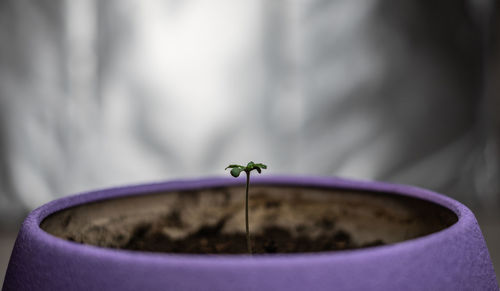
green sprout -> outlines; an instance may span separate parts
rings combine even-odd
[[[241,172],[246,172],[246,191],[245,212],[246,232],[247,246],[249,254],[252,254],[252,250],[249,231],[248,208],[248,195],[249,191],[250,171],[255,170],[260,174],[263,169],[267,169],[267,165],[260,163],[255,163],[251,161],[245,166],[240,165],[232,164],[225,168],[224,170],[231,169],[230,173],[234,178],[239,177]]]

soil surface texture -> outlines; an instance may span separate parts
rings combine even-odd
[[[225,222],[226,221],[222,220],[214,226],[205,226],[201,228],[196,232],[180,239],[172,239],[161,231],[159,225],[147,224],[139,225],[136,229],[128,242],[121,247],[124,249],[157,252],[203,254],[247,254],[246,237],[244,233],[240,233],[226,234],[221,232]],[[322,234],[314,238],[309,237],[305,235],[293,236],[287,229],[276,226],[265,228],[262,233],[251,237],[253,253],[258,254],[289,253],[299,253],[333,251],[354,249],[366,247],[384,245],[383,240],[376,240],[372,242],[361,245],[354,243],[349,233],[343,230],[332,230],[330,234]],[[325,222],[325,228],[328,227],[328,222]]]

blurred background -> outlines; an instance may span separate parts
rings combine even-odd
[[[3,276],[20,223],[29,211],[53,199],[78,192],[111,186],[189,177],[228,175],[223,170],[228,163],[264,162],[269,165],[269,174],[296,174],[336,176],[410,184],[436,190],[460,201],[475,211],[498,273],[500,266],[500,156],[499,135],[500,91],[499,4],[493,0],[391,1],[311,0],[239,1],[119,0],[6,0],[0,2],[0,281]]]

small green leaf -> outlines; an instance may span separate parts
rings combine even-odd
[[[267,165],[260,163],[254,165],[262,169],[267,169]]]
[[[243,168],[243,166],[235,164],[232,164],[228,166],[224,169],[227,170],[229,168],[237,168],[235,167]]]
[[[238,177],[243,170],[243,169],[239,167],[234,167],[236,168],[232,168],[232,170],[230,172],[231,175],[236,178],[237,177]]]
[[[251,160],[245,167],[241,165],[235,164],[231,164],[224,169],[228,170],[226,169],[231,169],[231,172],[230,172],[233,177],[237,177],[242,173],[240,172],[245,171],[248,175],[251,171],[255,170],[260,174],[262,171],[262,169],[267,169],[267,165],[260,163],[255,163]]]

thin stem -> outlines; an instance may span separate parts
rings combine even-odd
[[[249,193],[249,188],[250,172],[246,172],[246,193],[245,212],[246,232],[247,245],[248,251],[250,255],[252,254],[252,250],[250,238],[249,229],[248,209],[248,204],[249,196],[248,191]]]

